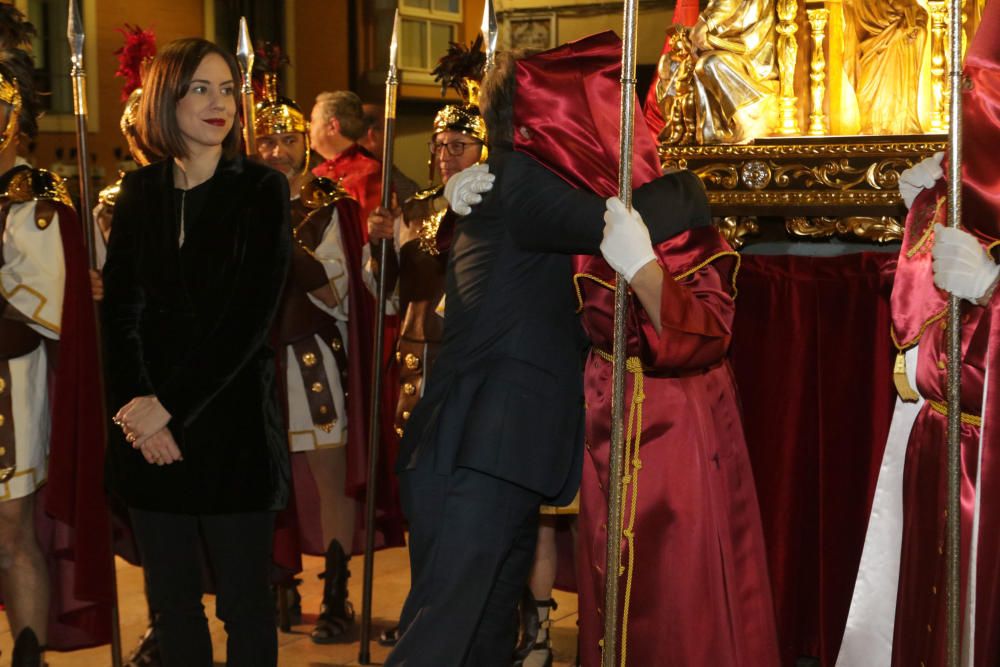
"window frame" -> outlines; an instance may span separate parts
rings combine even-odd
[[[405,0],[396,0],[401,22],[407,20],[423,22],[426,27],[427,41],[425,45],[428,68],[407,67],[401,63],[399,68],[403,75],[404,83],[436,85],[432,72],[440,55],[431,52],[431,26],[435,23],[447,25],[452,27],[452,41],[459,41],[464,20],[464,0],[457,0],[458,11],[454,12],[433,9],[434,0],[428,0],[429,9],[417,8],[405,5]]]
[[[87,126],[89,135],[100,131],[99,79],[99,71],[96,65],[98,61],[97,27],[98,23],[96,7],[97,0],[82,0],[82,17],[87,34],[84,43],[84,67],[86,74],[86,90]],[[74,113],[47,113],[38,118],[39,133],[76,133],[76,118]],[[14,6],[25,14],[30,22],[32,18],[29,14],[29,0],[14,0]],[[56,37],[65,39],[65,32],[57,28]]]

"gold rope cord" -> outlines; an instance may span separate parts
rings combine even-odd
[[[642,406],[645,399],[642,362],[638,357],[627,357],[626,370],[633,375],[633,393],[628,416],[625,446],[624,470],[621,482],[623,494],[628,494],[630,499],[628,515],[622,517],[621,533],[627,542],[627,564],[619,574],[626,574],[626,580],[621,623],[621,666],[625,667],[627,658],[628,622],[632,589],[635,567],[635,525],[637,510],[638,476],[642,465],[640,450],[642,431]],[[612,356],[605,351],[595,348],[596,354],[608,363],[612,363]]]

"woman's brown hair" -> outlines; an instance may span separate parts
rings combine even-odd
[[[171,42],[160,51],[153,61],[145,80],[139,108],[137,127],[142,141],[158,155],[182,158],[187,156],[187,148],[177,121],[176,112],[177,103],[186,95],[195,72],[204,58],[213,53],[223,58],[230,70],[233,82],[233,97],[239,107],[238,84],[240,80],[239,68],[234,56],[213,43],[201,38],[186,38]],[[241,126],[237,115],[230,131],[222,142],[223,154],[228,158],[235,157],[240,148]]]

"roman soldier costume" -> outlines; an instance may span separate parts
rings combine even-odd
[[[363,240],[358,201],[331,179],[310,176],[297,192],[292,192],[293,259],[273,332],[278,357],[296,499],[294,520],[299,546],[303,553],[326,556],[325,581],[322,609],[312,638],[319,643],[340,638],[353,620],[353,609],[347,599],[347,555],[360,552],[364,544],[361,504],[367,479],[368,424],[374,303],[361,278]],[[331,491],[354,515],[354,533],[352,541],[343,545],[335,538],[324,544],[320,512],[337,512],[339,507],[319,507],[323,501],[305,452],[346,447],[346,475],[343,489]],[[264,97],[256,106],[256,137],[300,132],[305,140],[305,155],[300,168],[306,175],[310,154],[308,122],[295,101],[278,95],[276,75],[265,74]],[[378,546],[402,545],[402,530],[388,494],[381,495]],[[320,300],[314,293],[329,286],[333,300]],[[289,528],[279,519],[278,531]]]

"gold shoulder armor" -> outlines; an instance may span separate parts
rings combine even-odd
[[[419,191],[412,196],[412,199],[416,201],[422,201],[434,198],[443,192],[444,184],[440,184],[427,189]]]
[[[351,197],[342,187],[340,183],[324,177],[316,177],[302,186],[300,192],[300,199],[305,206],[310,209],[319,209],[330,205],[339,200]]]
[[[120,194],[123,178],[121,177],[115,182],[107,186],[100,191],[98,195],[98,201],[109,209],[113,209]]]
[[[15,203],[21,203],[31,201],[55,201],[66,205],[72,208],[73,204],[63,179],[53,172],[41,168],[20,170],[11,178],[6,192],[0,194],[0,198],[6,198]]]

